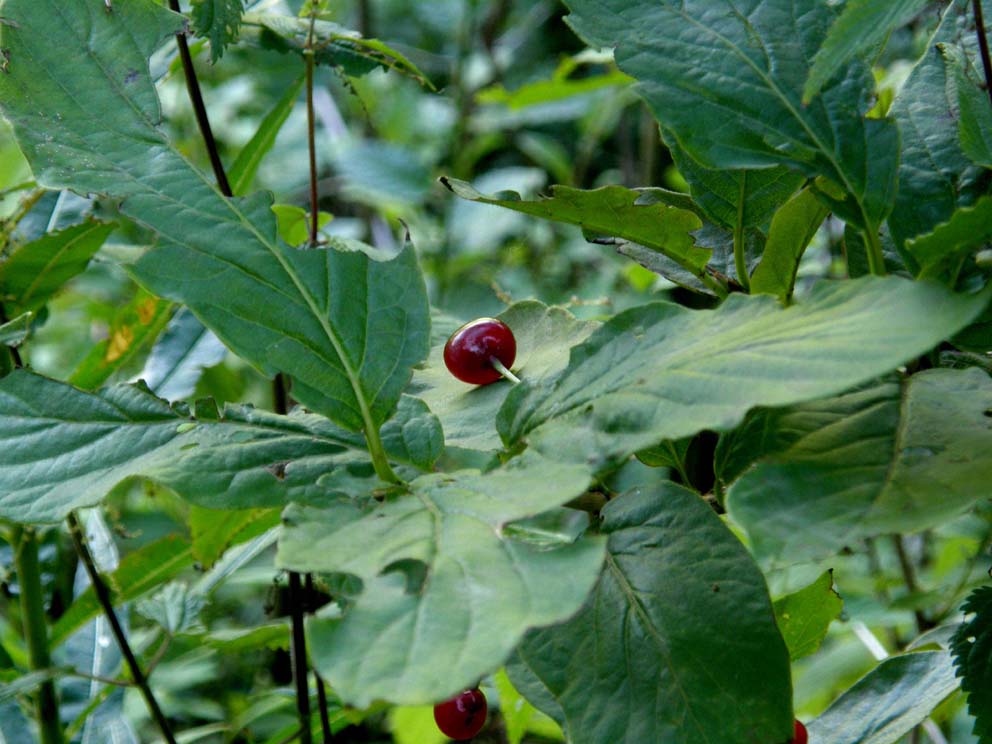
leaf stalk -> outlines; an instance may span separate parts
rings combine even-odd
[[[973,0],[973,4],[980,54],[982,61],[986,90],[992,102],[992,57],[990,53],[984,20],[981,0]]]

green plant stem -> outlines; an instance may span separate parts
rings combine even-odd
[[[213,171],[219,187],[225,196],[231,197],[233,194],[224,169],[212,131],[186,38],[185,30],[176,34],[176,38],[188,91],[200,131],[205,142]],[[169,7],[173,12],[181,13],[178,0],[169,0]]]
[[[734,231],[734,256],[738,282],[740,283],[746,293],[750,293],[750,283],[745,253],[744,238],[744,217],[747,171],[742,171],[741,181],[739,190],[737,208],[737,216]]]
[[[288,597],[291,615],[291,662],[296,691],[297,711],[301,726],[300,741],[304,744],[312,744],[311,719],[306,644],[303,611],[303,595],[299,573],[290,571],[288,575]]]
[[[883,252],[881,242],[877,230],[869,229],[864,233],[867,244],[867,257],[870,274],[877,276],[885,276],[886,272]]]
[[[24,636],[28,647],[29,665],[32,670],[43,670],[51,667],[51,661],[39,558],[37,535],[32,527],[17,526],[14,531],[13,540],[15,568],[20,588],[20,603]],[[54,680],[48,678],[39,686],[35,701],[35,712],[42,744],[62,744],[64,739],[60,721],[58,700]]]
[[[134,682],[141,692],[151,715],[166,742],[170,744],[177,744],[170,727],[149,685],[148,681],[137,660],[116,614],[110,592],[100,573],[86,544],[82,527],[75,513],[71,511],[67,518],[70,533],[77,552],[86,570],[96,597],[110,625],[120,650]]]
[[[973,0],[974,15],[976,24],[976,30],[978,39],[980,54],[982,61],[987,94],[992,102],[992,57],[990,54],[984,20],[981,0]]]

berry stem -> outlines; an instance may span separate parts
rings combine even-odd
[[[517,376],[504,365],[494,356],[490,356],[490,362],[495,369],[506,379],[515,385],[520,383],[521,381]]]

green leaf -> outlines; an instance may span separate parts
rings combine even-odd
[[[530,452],[487,474],[472,470],[422,476],[411,483],[412,492],[366,508],[349,499],[326,509],[292,507],[286,511],[276,564],[291,570],[348,573],[362,580],[364,589],[342,618],[313,618],[307,626],[315,667],[344,700],[362,708],[378,698],[407,706],[435,702],[469,687],[501,665],[528,628],[560,621],[578,610],[595,581],[603,558],[604,541],[593,537],[551,546],[532,542],[526,534],[503,530],[509,523],[552,509],[583,493],[590,481],[587,468],[555,464]]]
[[[890,33],[911,21],[927,5],[927,0],[890,0],[881,3],[870,0],[849,0],[844,6],[840,15],[833,23],[822,46],[816,53],[803,90],[803,104],[809,104],[828,81],[852,59],[871,51],[877,55]]]
[[[832,206],[846,219],[873,233],[889,212],[895,195],[899,134],[893,121],[865,119],[875,85],[868,65],[856,60],[846,64],[823,89],[816,105],[802,106],[802,88],[836,11],[820,0],[568,0],[570,26],[593,47],[614,47],[619,68],[639,81],[636,87],[662,125],[693,158],[708,168],[740,170],[785,165],[809,176],[824,175],[843,189],[846,198]]]
[[[69,383],[85,389],[96,389],[135,357],[145,346],[157,338],[168,322],[174,310],[174,305],[139,289],[134,298],[126,305],[116,310],[110,325],[108,338],[96,344],[77,366],[69,378]]]
[[[886,659],[842,695],[821,715],[808,725],[809,740],[818,744],[892,744],[928,718],[933,710],[958,687],[950,657],[946,651],[920,651]]]
[[[479,193],[468,183],[442,176],[441,182],[459,197],[471,201],[498,206],[556,221],[580,226],[587,233],[623,238],[659,251],[698,276],[702,276],[711,252],[695,247],[691,232],[703,226],[701,220],[690,211],[670,206],[659,201],[643,204],[640,192],[619,186],[608,186],[589,191],[559,185],[551,187],[551,196],[535,201],[526,201],[513,192],[504,192],[500,195],[488,196]]]
[[[563,737],[559,726],[551,719],[528,703],[514,687],[505,670],[500,670],[494,675],[493,682],[499,694],[499,709],[505,726],[508,744],[520,744],[527,732],[533,732],[545,738],[551,738],[561,741]]]
[[[833,552],[862,538],[882,534],[917,531],[940,524],[972,506],[983,494],[992,463],[992,436],[987,411],[992,409],[992,379],[978,368],[962,370],[937,369],[918,373],[902,385],[891,383],[798,407],[779,416],[774,425],[786,434],[775,449],[730,488],[726,505],[734,520],[745,528],[758,555],[780,559],[818,556]]]
[[[992,196],[983,196],[971,206],[958,207],[946,222],[939,224],[929,233],[908,241],[905,247],[919,265],[919,277],[930,277],[955,276],[961,259],[970,251],[992,241]]]
[[[500,411],[496,425],[508,446],[525,441],[555,459],[587,463],[598,468],[667,439],[680,439],[704,429],[727,430],[737,425],[749,409],[756,406],[782,406],[837,393],[878,376],[928,350],[976,317],[988,302],[988,295],[961,296],[931,283],[868,277],[859,280],[818,284],[804,302],[783,309],[769,296],[733,295],[716,310],[696,311],[665,303],[654,303],[620,313],[571,351],[569,366],[555,379],[535,385],[524,383],[513,388]]]
[[[788,302],[791,298],[800,261],[804,252],[829,212],[811,190],[804,189],[779,209],[773,217],[763,257],[751,277],[751,292],[757,294],[773,294],[784,302]]]
[[[70,279],[82,272],[115,226],[91,220],[56,232],[49,233],[35,240],[17,246],[8,257],[0,261],[0,299],[22,312],[38,310]]]
[[[294,205],[276,204],[271,207],[273,212],[276,216],[279,236],[290,245],[301,246],[308,240],[310,215],[309,211]],[[333,218],[330,214],[323,212],[318,212],[318,230],[328,224]]]
[[[811,584],[796,592],[774,601],[773,606],[777,623],[789,650],[790,659],[794,661],[817,651],[826,635],[832,621],[840,617],[843,607],[843,602],[833,587],[833,572],[829,569]]]
[[[20,369],[0,380],[0,445],[5,453],[0,465],[0,517],[23,522],[55,522],[65,518],[70,510],[97,504],[117,484],[130,477],[146,477],[199,504],[213,508],[283,507],[290,500],[319,501],[330,493],[315,483],[319,475],[346,461],[365,461],[362,437],[341,430],[322,417],[297,411],[285,417],[245,406],[226,406],[221,417],[194,418],[181,409],[174,409],[139,386],[121,385],[92,394]]]
[[[992,585],[975,589],[965,602],[962,609],[966,613],[974,613],[974,617],[960,627],[952,639],[951,646],[957,676],[961,678],[961,687],[968,695],[968,711],[975,719],[975,725],[972,732],[982,744],[992,741],[992,671]]]
[[[739,223],[744,227],[762,227],[779,207],[798,189],[804,180],[803,176],[782,166],[752,171],[708,169],[696,161],[681,147],[673,135],[667,133],[666,142],[676,167],[688,183],[693,199],[709,219],[718,225],[732,230]]]
[[[152,596],[138,601],[134,608],[136,612],[160,626],[170,635],[189,632],[201,628],[200,614],[207,601],[203,595],[192,592],[186,584],[181,582],[173,582],[166,585]]]
[[[204,642],[221,653],[228,654],[239,654],[260,649],[290,649],[290,629],[287,623],[276,623],[249,628],[233,628],[214,631],[204,636]]]
[[[255,133],[246,145],[240,150],[234,163],[228,171],[228,177],[233,193],[240,196],[246,195],[250,189],[262,160],[271,149],[278,134],[291,112],[303,86],[304,78],[300,77],[291,85],[264,118]]]
[[[34,316],[33,312],[26,312],[1,325],[0,326],[0,345],[15,347],[22,343],[27,336],[30,330],[31,322]]]
[[[139,376],[157,396],[170,400],[185,399],[192,395],[204,369],[219,364],[227,355],[226,347],[186,308],[181,308],[173,316],[152,349]]]
[[[901,249],[908,239],[931,232],[937,225],[948,220],[956,208],[971,203],[986,190],[981,168],[976,167],[963,152],[956,123],[959,119],[957,98],[941,45],[956,44],[960,38],[974,38],[974,31],[968,28],[970,9],[965,5],[955,3],[948,6],[940,27],[926,46],[926,51],[893,103],[889,113],[898,123],[902,141],[902,150],[898,176],[899,187],[894,208],[888,223],[897,247]]]
[[[395,744],[445,744],[451,740],[439,730],[434,718],[432,705],[422,706],[394,706],[389,710],[388,719],[389,730],[392,735]]]
[[[409,393],[423,400],[440,419],[447,446],[484,451],[498,450],[502,447],[495,425],[496,414],[512,387],[510,383],[502,381],[484,386],[471,386],[454,378],[443,363],[443,350],[446,339],[433,348],[425,366],[416,371]],[[546,306],[536,301],[525,301],[513,305],[498,316],[513,331],[517,344],[517,357],[512,369],[524,380],[535,381],[555,375],[567,365],[568,348],[586,339],[598,325],[594,322],[578,320],[564,308]]]
[[[396,49],[377,39],[364,38],[357,32],[328,21],[318,20],[313,23],[312,46],[318,50],[315,56],[318,63],[342,68],[347,75],[360,76],[380,67],[411,77],[430,89],[434,88],[427,76],[408,58]],[[302,55],[311,37],[311,19],[282,15],[252,12],[244,15],[242,21],[246,31],[250,30],[260,35],[263,46],[282,52],[292,52]]]
[[[237,41],[244,8],[244,0],[191,0],[191,15],[195,32],[198,36],[210,39],[211,60],[214,64],[221,58],[227,45]]]
[[[396,415],[384,424],[381,431],[383,445],[392,458],[412,465],[424,471],[429,471],[442,454],[445,444],[445,438],[440,420],[421,399],[404,394],[400,399]]]
[[[7,0],[3,12],[15,25],[0,27],[1,42],[18,62],[0,80],[0,103],[41,183],[124,198],[123,211],[158,232],[162,240],[130,269],[138,280],[158,295],[187,304],[230,348],[269,375],[283,372],[295,378],[294,398],[352,430],[366,429],[370,437],[390,415],[410,378],[411,370],[428,352],[429,318],[425,287],[412,247],[390,260],[356,241],[338,241],[324,250],[296,250],[278,242],[270,195],[260,194],[248,199],[225,199],[206,176],[192,168],[157,128],[161,113],[146,59],[165,37],[178,30],[180,18],[148,0],[133,0],[110,12],[88,0]],[[86,96],[72,96],[69,90],[85,88]]]
[[[958,77],[958,101],[960,109],[960,119],[959,126],[962,150],[976,164],[986,168],[992,168],[992,105],[986,91],[969,80],[959,70]]]
[[[249,540],[279,524],[279,509],[254,509],[222,510],[208,509],[192,504],[188,517],[193,555],[200,567],[205,570],[211,568],[229,547]]]
[[[475,97],[477,102],[483,104],[501,104],[515,110],[565,99],[610,87],[619,87],[628,85],[633,82],[631,78],[615,69],[608,70],[605,74],[572,77],[573,73],[588,65],[612,63],[612,55],[590,50],[586,50],[577,55],[565,57],[561,60],[550,78],[527,83],[512,91],[508,91],[500,84],[493,85],[478,92]]]
[[[113,573],[108,576],[108,587],[115,605],[134,600],[155,589],[191,566],[194,562],[189,543],[178,536],[170,535],[144,546],[125,556]],[[63,642],[75,631],[100,614],[102,609],[91,586],[78,597],[54,625],[51,632],[51,643],[53,647]]]
[[[661,484],[655,488],[629,492],[610,502],[604,510],[602,529],[609,537],[606,568],[589,601],[578,615],[559,626],[529,632],[507,670],[516,683],[516,669],[522,664],[541,680],[565,714],[567,739],[575,744],[667,742],[673,744],[740,741],[743,730],[755,741],[785,742],[792,732],[791,689],[788,652],[775,624],[763,577],[739,541],[697,495],[673,484]]]

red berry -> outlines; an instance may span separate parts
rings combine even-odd
[[[799,721],[795,719],[794,730],[794,735],[791,744],[807,744],[808,740],[808,735],[805,726]]]
[[[444,361],[450,372],[458,379],[471,384],[486,385],[501,379],[501,374],[493,365],[491,359],[495,358],[509,370],[516,357],[516,343],[511,329],[502,321],[492,318],[480,318],[464,325],[453,333],[444,347]]]
[[[440,731],[447,736],[457,741],[463,741],[470,740],[479,733],[485,723],[487,714],[487,702],[485,696],[477,687],[463,692],[453,698],[434,706],[434,719]]]

